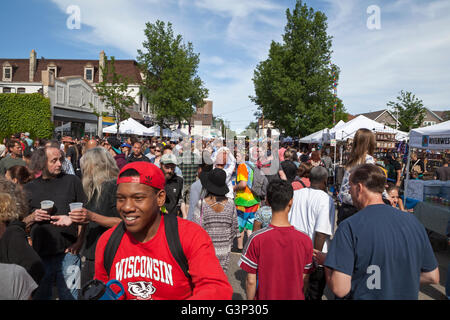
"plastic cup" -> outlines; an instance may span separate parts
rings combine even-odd
[[[45,201],[41,201],[41,209],[44,210],[49,211],[53,208],[54,204],[54,202],[50,200],[43,200]]]
[[[69,204],[70,210],[70,211],[74,211],[72,210],[83,208],[83,203],[79,202],[74,202],[76,203],[71,203]]]

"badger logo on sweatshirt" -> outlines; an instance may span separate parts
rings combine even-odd
[[[156,289],[152,284],[152,282],[140,281],[136,281],[138,282],[129,282],[128,285],[128,292],[134,296],[139,300],[147,300],[151,299],[152,295],[155,293]]]

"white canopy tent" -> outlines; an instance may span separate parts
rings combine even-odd
[[[129,134],[142,136],[146,136],[150,135],[149,128],[146,127],[135,120],[131,118],[128,119],[121,122],[120,121],[119,130],[119,134]],[[102,130],[103,133],[117,134],[117,124],[115,124],[107,127]]]
[[[410,166],[411,149],[415,148],[433,150],[450,150],[450,120],[445,122],[444,122],[431,126],[413,129],[409,132],[409,143],[406,173],[405,188],[404,194],[405,202],[406,204],[408,186]]]
[[[399,130],[394,129],[387,126],[383,124],[368,118],[362,115],[360,115],[355,118],[342,125],[330,129],[330,135],[335,137],[336,140],[341,141],[347,140],[349,138],[353,138],[357,130],[362,128],[366,128],[373,131],[395,133],[397,140],[402,140],[407,138],[408,134]]]
[[[188,134],[179,129],[176,130],[172,132],[171,133],[171,138],[176,139],[187,137],[189,136]],[[159,129],[157,133],[159,134]]]
[[[428,149],[439,150],[446,149],[450,149],[450,121],[446,121],[432,126],[424,127],[420,128],[412,129],[409,134],[410,142],[410,147],[415,148]]]
[[[148,129],[149,131],[149,135],[154,136],[159,136],[160,134],[160,127],[161,126],[155,125]],[[163,137],[171,137],[172,135],[172,131],[169,129],[163,129]]]
[[[302,138],[299,141],[302,143],[321,143],[329,140],[325,138],[329,131],[335,128],[337,128],[345,124],[345,122],[341,120],[331,129],[326,128],[318,131]]]

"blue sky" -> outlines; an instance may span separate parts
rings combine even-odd
[[[18,0],[3,1],[0,16],[0,35],[2,42],[0,58],[28,58],[31,49],[35,49],[39,58],[97,59],[101,50],[117,59],[135,59],[144,38],[145,23],[159,20],[172,22],[175,33],[182,35],[185,41],[193,42],[194,51],[201,54],[199,73],[210,93],[209,98],[213,100],[214,114],[225,119],[234,130],[242,130],[254,119],[253,114],[256,109],[247,96],[255,94],[252,79],[254,69],[259,62],[266,59],[271,41],[280,41],[286,24],[285,11],[294,7],[296,0],[67,0]],[[450,1],[446,0],[341,0],[311,0],[305,2],[310,6],[325,13],[328,18],[328,32],[333,38],[333,62],[341,68],[341,76],[337,94],[343,101],[348,113],[355,114],[378,110],[386,107],[387,102],[395,99],[400,90],[411,91],[432,110],[450,110]],[[66,22],[69,17],[65,10],[72,5],[78,5],[81,15],[81,29],[67,29]],[[380,29],[371,30],[367,26],[367,21],[373,13],[366,10],[373,4],[380,9]]]

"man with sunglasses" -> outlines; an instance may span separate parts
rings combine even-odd
[[[155,156],[156,150],[155,152],[156,148],[156,144],[154,143],[152,143],[149,148],[150,151],[145,156],[150,160],[154,159],[156,155]],[[159,152],[161,151],[160,149]]]

